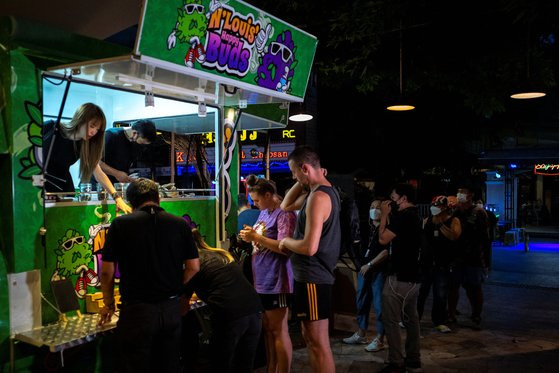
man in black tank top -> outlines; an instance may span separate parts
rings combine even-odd
[[[339,254],[341,239],[341,231],[339,219],[340,205],[338,196],[331,184],[326,178],[326,170],[321,168],[318,154],[308,147],[299,147],[292,152],[288,159],[290,169],[296,182],[286,195],[281,205],[282,209],[287,211],[300,210],[298,217],[294,238],[285,238],[280,241],[280,249],[291,255],[291,259],[294,277],[294,302],[292,314],[301,320],[304,338],[308,348],[310,364],[313,372],[329,373],[336,371],[329,340],[328,319],[330,312],[331,290],[334,279],[333,273]]]

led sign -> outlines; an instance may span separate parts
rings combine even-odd
[[[543,175],[559,175],[559,164],[538,164],[534,165],[534,174]]]

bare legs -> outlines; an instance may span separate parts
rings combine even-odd
[[[319,373],[335,373],[335,366],[330,344],[328,328],[328,319],[321,319],[323,320],[311,321],[302,321],[302,334],[307,346],[311,368],[312,372]]]
[[[265,335],[267,359],[267,373],[286,373],[290,371],[292,356],[292,345],[288,330],[288,307],[283,308],[278,308],[271,310],[266,310],[263,318]]]

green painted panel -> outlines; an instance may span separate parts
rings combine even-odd
[[[148,0],[146,4],[145,14],[141,25],[138,46],[138,53],[184,67],[186,75],[190,68],[215,75],[217,80],[225,78],[303,99],[305,92],[317,44],[316,38],[244,2],[235,0],[212,2],[217,6],[210,9],[210,0]]]
[[[52,298],[51,290],[49,284],[51,280],[61,278],[70,278],[83,311],[85,312],[85,294],[100,291],[99,275],[101,264],[101,259],[99,251],[103,246],[108,228],[115,215],[115,205],[111,203],[89,204],[60,205],[46,208],[46,266],[40,265],[41,273],[42,289],[48,298]],[[215,244],[215,201],[211,199],[162,202],[161,206],[170,213],[179,216],[187,215],[199,228],[203,235],[207,236],[209,245]],[[56,320],[55,312],[44,307],[43,318],[48,321]],[[42,264],[44,260],[43,250],[37,253],[38,259]]]
[[[11,113],[10,106],[10,96],[4,94],[10,90],[10,81],[9,77],[10,65],[10,53],[2,53],[0,56],[0,86],[2,101],[0,107],[0,118],[2,126],[0,129],[0,136],[6,141],[0,150],[0,184],[2,187],[2,193],[0,193],[0,210],[2,213],[0,228],[0,362],[7,362],[9,357],[9,311],[7,276],[13,266],[13,222],[11,214],[13,207],[11,188],[11,159],[10,155],[2,152],[7,151],[9,147],[7,142],[11,135],[8,125],[8,119]],[[8,371],[6,366],[2,363],[0,366],[0,371]]]
[[[33,63],[19,50],[9,51],[9,58],[2,58],[2,85],[5,93],[10,92],[9,97],[5,97],[6,106],[2,106],[2,115],[3,129],[8,134],[9,154],[2,161],[2,183],[4,187],[0,196],[4,213],[2,217],[3,224],[9,231],[2,230],[6,235],[2,241],[2,262],[0,266],[0,318],[1,357],[7,356],[8,351],[9,323],[7,289],[6,274],[40,268],[40,264],[36,256],[40,241],[38,232],[42,222],[42,208],[39,194],[40,190],[32,185],[31,176],[41,173],[35,155],[39,150],[38,143],[33,140],[33,122],[27,110],[32,106],[38,106],[40,89],[37,77],[38,73]],[[7,69],[9,73],[4,74]]]
[[[243,108],[243,113],[254,115],[258,117],[263,118],[279,123],[283,124],[287,126],[288,122],[288,106],[284,104],[272,103],[273,104],[268,104],[248,105],[244,110]]]
[[[13,210],[14,248],[14,272],[21,272],[39,268],[41,263],[37,261],[36,248],[40,246],[40,237],[38,233],[43,221],[42,214],[43,210],[40,196],[41,190],[32,185],[32,176],[40,174],[41,170],[38,161],[37,155],[41,150],[41,142],[36,140],[38,131],[40,131],[41,117],[35,113],[40,111],[40,83],[37,70],[31,61],[19,51],[11,51],[12,77],[11,116],[12,146],[12,186],[14,206]]]
[[[215,199],[209,199],[207,200],[196,200],[172,202],[162,202],[161,205],[165,210],[172,214],[179,216],[188,215],[193,223],[195,223],[209,245],[215,246],[215,240],[216,230],[215,226],[216,222],[216,203]]]

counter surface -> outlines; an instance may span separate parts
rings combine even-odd
[[[43,346],[47,346],[51,352],[56,352],[92,341],[96,338],[98,334],[108,331],[115,328],[117,317],[113,317],[112,323],[106,324],[101,327],[98,324],[100,318],[100,314],[85,314],[80,317],[75,317],[69,318],[67,322],[60,322],[48,325],[32,330],[16,334],[14,339],[39,347]]]

